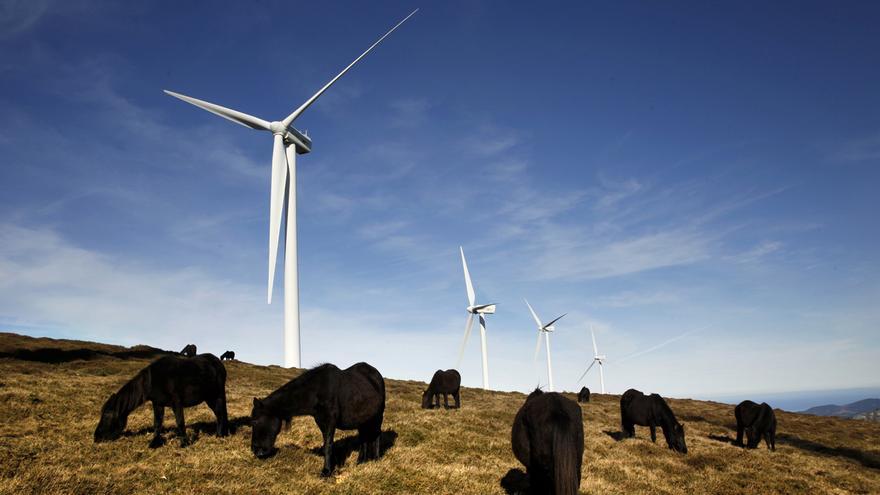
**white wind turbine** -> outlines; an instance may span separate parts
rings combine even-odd
[[[591,324],[590,329],[594,352],[594,356],[593,360],[579,379],[578,382],[582,380],[593,366],[598,363],[599,365],[600,382],[601,388],[601,393],[605,394],[604,375],[604,362],[606,357],[604,354],[599,355],[595,337]]]
[[[538,333],[534,360],[537,360],[541,345],[541,341],[542,333],[544,338],[547,356],[547,366],[549,386],[549,391],[554,391],[551,358],[550,343],[549,334],[555,330],[553,324],[564,316],[564,314],[554,319],[546,324],[542,324],[541,321],[526,299],[524,299],[537,325]]]
[[[460,366],[466,344],[472,328],[474,315],[478,316],[480,325],[482,362],[482,379],[483,389],[489,389],[488,378],[488,366],[486,336],[486,325],[485,314],[495,314],[496,304],[491,304],[475,305],[475,293],[469,273],[462,247],[460,247],[461,256],[469,305],[466,309],[468,316],[463,340],[457,362],[456,367]]]
[[[311,139],[292,126],[293,122],[331,86],[352,67],[396,29],[418,11],[417,9],[388,31],[337,75],[283,120],[270,122],[232,109],[166,90],[165,93],[236,123],[252,129],[272,132],[274,136],[270,193],[269,247],[268,276],[268,301],[271,305],[279,240],[282,220],[286,206],[287,218],[284,261],[284,361],[286,367],[300,367],[301,363],[296,224],[296,155],[309,153],[311,149]]]

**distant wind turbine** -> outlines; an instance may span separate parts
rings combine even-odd
[[[543,324],[527,300],[524,299],[532,316],[536,323],[538,332],[534,359],[537,360],[541,345],[541,338],[543,334],[545,343],[547,358],[547,366],[549,386],[549,391],[554,391],[552,368],[551,358],[550,341],[549,337],[551,332],[555,329],[553,324],[566,315],[564,314],[554,319],[547,324]]]
[[[486,342],[486,327],[485,314],[495,314],[496,304],[489,304],[475,305],[475,293],[468,269],[462,246],[460,248],[461,258],[462,262],[469,306],[465,309],[468,313],[463,341],[460,350],[456,367],[459,367],[463,356],[464,350],[472,328],[474,315],[478,316],[480,325],[482,362],[482,379],[483,389],[489,389],[488,374],[487,345]]]
[[[287,221],[284,260],[284,362],[286,367],[301,367],[301,360],[296,221],[296,155],[310,153],[312,139],[292,126],[293,122],[331,86],[352,67],[396,29],[419,10],[416,9],[388,31],[337,75],[283,120],[270,122],[232,109],[166,90],[165,93],[236,123],[252,129],[272,132],[274,136],[270,193],[269,249],[268,276],[268,303],[271,305],[278,248],[282,219],[284,215],[286,194]]]
[[[582,380],[593,366],[598,363],[599,365],[600,382],[601,388],[601,393],[605,395],[604,373],[603,369],[606,356],[599,354],[593,329],[591,324],[590,329],[594,352],[594,356],[593,360],[579,379],[578,382]]]

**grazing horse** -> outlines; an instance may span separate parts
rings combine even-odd
[[[217,422],[217,436],[228,435],[228,423],[225,392],[226,370],[220,360],[212,354],[203,354],[190,358],[172,355],[161,358],[151,363],[117,391],[110,396],[102,408],[100,420],[94,434],[94,441],[99,442],[119,439],[125,429],[129,414],[146,401],[151,401],[154,415],[154,436],[150,444],[151,449],[164,444],[161,433],[165,407],[172,407],[177,425],[177,432],[183,446],[187,445],[185,430],[184,409],[205,402],[214,412]]]
[[[576,403],[558,393],[544,393],[539,389],[535,389],[527,398],[524,404],[517,413],[512,427],[511,440],[514,455],[526,468],[532,493],[550,493],[558,495],[573,495],[578,493],[581,479],[581,470],[584,442],[582,411]]]
[[[590,401],[590,390],[586,387],[582,387],[578,395],[577,400],[580,403],[585,403]]]
[[[385,386],[383,377],[373,366],[362,362],[342,370],[331,364],[324,364],[306,371],[261,400],[254,397],[252,415],[253,429],[251,449],[257,458],[264,459],[276,453],[274,445],[283,422],[289,422],[293,416],[312,416],[323,435],[324,466],[320,475],[326,477],[332,473],[332,447],[336,428],[348,430],[358,429],[360,444],[358,462],[379,458],[381,429],[385,407]]]
[[[191,357],[196,356],[197,352],[197,348],[195,344],[188,344],[181,350],[180,354],[185,356],[187,357]]]
[[[767,446],[770,450],[775,451],[776,420],[774,411],[766,402],[759,405],[754,402],[749,400],[745,400],[736,406],[734,411],[737,425],[737,436],[735,444],[743,447],[743,434],[745,430],[747,438],[747,448],[757,448],[762,438],[764,439]]]
[[[448,395],[451,394],[455,402],[454,408],[460,408],[460,390],[461,376],[457,370],[451,369],[446,371],[440,370],[436,371],[428,387],[424,392],[422,396],[422,409],[432,409],[436,407],[440,408],[440,396],[442,393],[444,400],[444,408],[449,409],[448,399]]]
[[[224,352],[220,357],[221,361],[224,360],[234,360],[235,358],[235,353],[232,351],[227,350],[229,351]]]
[[[687,449],[683,427],[677,420],[672,410],[661,396],[657,394],[645,395],[636,389],[629,389],[621,397],[620,403],[622,430],[627,437],[634,437],[635,433],[634,425],[649,426],[652,442],[656,442],[656,427],[660,425],[669,448],[681,453],[687,454]]]

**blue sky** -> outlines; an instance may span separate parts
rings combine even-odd
[[[878,386],[880,366],[880,229],[877,221],[880,174],[880,5],[800,2],[746,3],[563,2],[544,8],[533,2],[238,3],[58,2],[12,0],[0,12],[0,330],[178,349],[193,341],[204,351],[234,350],[244,361],[281,362],[281,304],[265,305],[270,139],[163,95],[166,88],[274,120],[285,116],[415,6],[422,9],[296,121],[314,140],[313,152],[298,161],[300,279],[304,363],[369,361],[389,377],[427,380],[435,369],[453,367],[467,314],[458,246],[463,244],[480,301],[500,303],[488,326],[492,388],[523,391],[546,382],[543,361],[532,362],[536,335],[523,296],[546,320],[567,311],[552,337],[556,387],[572,390],[590,358],[589,324],[608,358],[606,380],[610,393],[633,387],[683,397]],[[461,368],[466,386],[480,384],[478,339],[471,339]],[[592,370],[585,384],[599,387]]]

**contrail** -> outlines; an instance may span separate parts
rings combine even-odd
[[[646,354],[647,353],[652,352],[669,344],[688,336],[705,330],[713,326],[714,325],[710,324],[705,326],[689,331],[667,340],[647,349],[631,354],[613,362],[614,364],[618,364],[629,359]],[[611,365],[611,362],[607,363]]]

